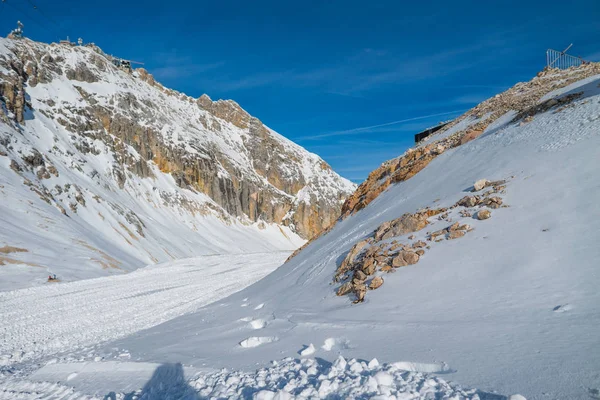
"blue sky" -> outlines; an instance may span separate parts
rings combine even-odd
[[[207,92],[213,99],[232,98],[270,127],[321,156],[345,177],[359,182],[382,162],[401,153],[412,144],[414,133],[439,121],[451,118],[520,81],[530,80],[544,65],[546,48],[561,50],[573,42],[572,54],[600,62],[600,0],[570,1],[387,1],[222,1],[6,0],[0,6],[0,34],[8,33],[18,18],[24,22],[26,35],[36,40],[53,41],[69,36],[98,44],[108,53],[144,62],[146,67],[161,83],[195,97]]]

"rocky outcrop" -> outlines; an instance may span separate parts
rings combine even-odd
[[[451,222],[454,217],[475,218],[483,221],[491,216],[490,208],[504,207],[502,198],[494,194],[503,193],[506,186],[506,180],[496,181],[480,180],[473,187],[479,191],[490,188],[480,195],[467,195],[448,208],[441,207],[435,209],[425,208],[413,213],[407,213],[394,220],[383,222],[371,235],[355,244],[349,251],[338,267],[333,278],[333,283],[341,283],[336,292],[337,296],[353,295],[355,304],[364,301],[368,289],[379,289],[384,283],[381,274],[393,273],[396,269],[416,265],[433,244],[449,240],[455,240],[463,237],[474,229],[469,224],[457,221]],[[441,229],[420,234],[429,224],[444,224]],[[473,213],[474,206],[481,209]],[[418,240],[419,234],[423,239]]]
[[[73,146],[84,156],[99,156],[107,151],[115,161],[110,168],[110,176],[123,190],[132,174],[145,178],[157,179],[155,165],[160,172],[170,175],[180,188],[206,194],[212,200],[201,207],[207,212],[214,212],[222,219],[235,218],[243,223],[264,222],[287,226],[303,238],[309,239],[334,223],[340,214],[342,204],[355,187],[352,183],[338,176],[324,161],[274,132],[231,100],[212,100],[206,94],[196,99],[162,86],[144,68],[128,74],[116,68],[99,48],[41,44],[27,40],[2,40],[9,51],[0,56],[0,121],[12,124],[26,124],[26,114],[34,105],[26,101],[28,87],[51,83],[56,79],[66,80],[81,98],[36,98],[35,111],[55,121],[70,133]],[[37,171],[41,180],[53,172],[43,165],[44,170]],[[80,158],[74,156],[73,163],[78,163]],[[97,91],[91,87],[105,87]]]
[[[543,71],[529,82],[519,83],[510,89],[485,101],[448,124],[431,136],[423,143],[407,151],[404,155],[386,162],[373,172],[369,176],[346,201],[342,208],[342,217],[344,218],[364,208],[388,187],[392,184],[410,179],[424,168],[435,158],[449,149],[465,144],[481,135],[490,124],[510,111],[517,111],[512,122],[528,122],[537,114],[554,108],[559,112],[581,96],[580,92],[541,101],[543,96],[555,90],[569,85],[574,82],[600,73],[600,63],[588,63],[581,66],[565,70],[551,69]],[[462,130],[456,127],[463,126]]]

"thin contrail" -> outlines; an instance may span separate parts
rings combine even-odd
[[[301,140],[316,139],[335,136],[351,135],[356,134],[372,129],[393,125],[423,119],[439,116],[447,115],[457,113],[461,113],[466,111],[469,109],[462,109],[448,112],[433,114],[394,121],[386,123],[375,125],[363,127],[355,128],[347,130],[339,131],[332,132],[318,135],[301,137],[295,140]]]

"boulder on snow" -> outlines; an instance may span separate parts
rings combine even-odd
[[[500,208],[503,203],[503,199],[497,196],[486,198],[481,203],[488,207],[494,209]]]
[[[354,274],[354,279],[360,281],[360,282],[364,282],[367,278],[367,276],[364,272],[360,270],[356,270]]]
[[[383,278],[378,276],[372,279],[369,285],[369,289],[372,290],[378,289],[378,288],[382,286],[384,282]]]
[[[465,235],[466,232],[462,230],[453,230],[455,231],[450,231],[447,237],[450,240],[454,239],[459,238]]]
[[[474,191],[479,191],[486,187],[489,182],[487,179],[481,179],[477,181],[476,181],[473,187],[474,189]]]
[[[356,303],[363,302],[366,294],[367,288],[367,286],[363,284],[359,284],[354,286],[354,292],[356,296],[356,300],[353,302]]]
[[[458,206],[469,207],[473,207],[479,203],[479,198],[476,196],[465,196],[456,203]]]
[[[375,260],[372,258],[368,258],[364,263],[362,267],[362,272],[367,275],[371,275],[375,273],[376,269]]]
[[[419,260],[419,256],[416,252],[403,250],[405,251],[400,252],[397,256],[392,259],[392,267],[399,267],[416,264]]]
[[[483,210],[478,211],[475,215],[478,220],[483,220],[488,219],[491,217],[491,213],[490,211],[486,209],[481,209]]]
[[[353,288],[352,283],[350,282],[346,282],[339,287],[336,293],[337,296],[343,296],[351,292]]]
[[[384,266],[380,268],[381,273],[382,272],[386,272],[388,273],[393,271],[393,267],[389,265],[384,265]]]
[[[412,248],[422,248],[426,246],[427,246],[426,242],[420,240],[412,244]]]

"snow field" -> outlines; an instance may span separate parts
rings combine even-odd
[[[0,293],[0,365],[13,363],[94,345],[107,340],[116,339],[156,325],[181,315],[192,312],[207,304],[229,295],[258,280],[278,267],[290,253],[281,251],[280,253],[204,256],[146,267],[129,274],[61,284],[51,284],[40,287]],[[262,321],[255,321],[257,327]]]

